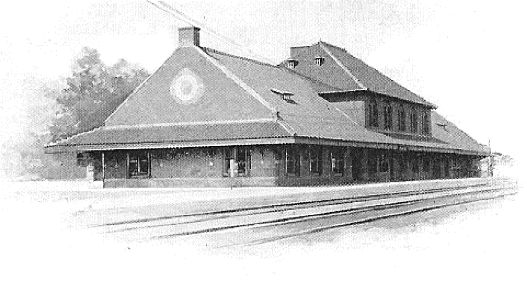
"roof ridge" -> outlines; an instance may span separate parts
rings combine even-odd
[[[335,57],[329,49],[325,46],[324,46],[326,43],[322,41],[319,42],[323,44],[320,44],[320,45],[323,50],[343,69],[354,81],[358,86],[362,88],[362,90],[368,90],[368,89],[357,77],[353,75],[349,69],[336,57]],[[335,47],[341,49],[343,48],[337,47]]]
[[[348,56],[352,58],[360,63],[376,72],[380,75],[387,79],[391,82],[397,85],[397,86],[414,95],[419,99],[423,101],[419,102],[413,101],[412,100],[399,98],[400,99],[405,100],[416,103],[422,104],[433,107],[433,108],[437,108],[438,107],[434,104],[428,101],[419,95],[415,93],[406,87],[402,85],[381,71],[367,63],[362,59],[351,54],[344,49],[337,46],[332,45],[322,41],[320,42],[324,44],[337,49],[344,52],[346,56]],[[373,92],[388,96],[393,96],[388,93],[382,93],[366,88],[365,90],[369,90]],[[341,65],[345,66],[344,64]]]
[[[215,66],[223,72],[226,76],[232,80],[246,92],[258,101],[272,112],[275,117],[278,111],[275,107],[274,107],[257,92],[240,78],[217,60],[217,59],[206,53],[202,48],[203,47],[193,46],[198,52],[200,54],[208,60]]]
[[[314,82],[331,88],[337,89],[337,91],[344,91],[344,90],[339,88],[323,82],[313,78],[307,76],[293,70],[287,67],[282,66],[278,66],[280,69],[285,70],[306,80]]]
[[[128,95],[122,103],[118,105],[112,113],[104,120],[103,125],[105,125],[108,120],[129,100],[131,96],[139,92],[137,91],[144,86],[162,67],[165,66],[179,48],[186,48],[184,47],[180,47],[175,50],[172,53],[168,58],[164,60],[162,64],[153,72],[142,82]]]
[[[296,136],[295,130],[283,119],[281,118],[279,118],[275,121],[290,134],[293,136]]]
[[[321,43],[327,45],[327,46],[335,48],[343,51],[347,53],[348,53],[346,49],[342,47],[337,46],[321,40],[317,43],[312,45],[315,45],[319,43]]]
[[[454,128],[470,139],[470,140],[475,142],[477,144],[482,146],[486,146],[485,145],[478,142],[478,141],[463,130],[458,127],[454,122],[452,122],[446,118],[436,110],[432,110],[431,113],[432,116],[435,112],[436,117],[437,116],[443,120],[447,122],[446,126],[450,126]]]
[[[260,61],[250,58],[237,55],[235,55],[214,49],[209,47],[204,47],[200,46],[197,48],[200,48],[207,53],[208,52],[214,53],[231,57],[249,61],[255,63],[259,64],[276,68],[277,66],[275,65]]]

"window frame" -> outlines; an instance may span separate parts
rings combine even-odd
[[[322,175],[322,147],[320,146],[311,146],[308,148],[309,168],[310,175],[318,175],[318,176]],[[314,164],[316,164],[316,168],[314,168]]]
[[[422,117],[422,124],[423,122],[422,132],[424,135],[428,135],[431,133],[430,126],[430,115],[428,111],[424,111]]]
[[[408,169],[408,161],[403,157],[401,157],[398,162],[399,170],[399,171],[401,174],[401,176],[406,173],[407,173]]]
[[[293,59],[290,59],[286,61],[286,64],[288,68],[292,69],[296,68],[296,67],[299,63],[298,61]]]
[[[223,168],[222,175],[225,177],[230,177],[230,171],[231,167],[230,166],[232,159],[237,165],[237,169],[236,169],[234,177],[246,177],[250,176],[251,172],[251,148],[247,146],[240,146],[236,147],[225,147],[223,150]],[[244,170],[240,173],[240,158],[243,154],[245,160],[244,163],[245,163]]]
[[[376,100],[377,99],[370,99],[368,105],[368,126],[373,127],[377,127],[379,126],[378,117],[378,104]]]
[[[388,102],[386,102],[383,108],[383,115],[384,121],[383,119],[384,125],[384,130],[389,130],[390,132],[393,128],[393,110],[391,104]]]
[[[237,176],[240,177],[246,177],[250,176],[251,172],[251,148],[246,146],[242,146],[240,147],[236,147],[236,153],[235,160],[237,164]],[[240,164],[244,164],[244,166],[243,171],[239,171],[242,169],[241,168]],[[240,158],[242,155],[244,160],[243,163]]]
[[[288,176],[300,176],[300,154],[298,150],[298,149],[291,147],[286,147],[285,150],[285,157],[284,161],[285,167],[285,175]],[[293,168],[293,171],[290,171],[290,168]],[[291,164],[289,163],[292,162]]]
[[[339,147],[332,147],[330,153],[331,172],[333,176],[344,176],[345,168],[345,148]]]
[[[419,167],[419,159],[416,157],[412,159],[411,168],[412,173],[418,173],[420,172]]]
[[[418,131],[418,115],[417,110],[416,108],[412,108],[410,114],[410,132],[413,133],[417,133]]]
[[[431,166],[431,159],[426,157],[425,156],[422,160],[423,166],[422,164],[423,170],[423,172],[428,173],[430,172]]]
[[[406,131],[406,112],[404,107],[402,104],[399,106],[398,113],[398,130],[404,132]]]
[[[315,57],[314,61],[315,65],[320,66],[322,66],[324,64],[325,60],[325,58],[323,57]]]
[[[226,177],[230,177],[230,160],[234,158],[234,154],[233,149],[232,147],[224,147],[223,150],[223,176]]]
[[[367,168],[368,174],[374,174],[378,173],[379,169],[378,168],[378,158],[376,154],[369,153],[368,155],[367,162]]]
[[[454,167],[450,164],[450,160],[448,159],[444,159],[444,164],[443,162],[444,168],[443,166],[444,172],[445,177],[451,177],[452,171],[452,167]]]
[[[128,179],[139,178],[149,178],[151,175],[151,159],[149,151],[132,151],[127,153],[127,164],[126,168],[127,170],[126,174]],[[132,166],[132,163],[136,164]],[[132,170],[132,167],[136,167]]]
[[[389,172],[389,166],[390,166],[389,162],[389,158],[386,153],[382,153],[378,155],[379,170],[377,170],[381,173],[384,173]]]

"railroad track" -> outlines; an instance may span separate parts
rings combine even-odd
[[[287,234],[271,236],[245,242],[224,245],[219,247],[249,246],[259,245],[303,236],[335,229],[348,227],[396,217],[404,216],[428,211],[437,210],[449,207],[464,205],[477,202],[486,201],[515,194],[518,192],[512,192],[493,196],[450,203],[442,204],[436,204],[418,208],[412,208],[405,211],[393,212],[381,215],[375,215],[368,217],[325,226],[317,227],[308,229],[298,232]],[[390,208],[386,208],[388,211]]]
[[[459,194],[436,197],[429,199],[413,200],[399,201],[394,203],[369,205],[365,207],[361,207],[335,210],[335,211],[316,213],[298,216],[282,217],[277,219],[243,224],[230,225],[189,231],[170,234],[152,237],[152,239],[160,239],[184,236],[220,231],[239,228],[266,226],[275,226],[293,223],[304,222],[337,216],[340,215],[348,215],[367,212],[394,209],[394,208],[407,207],[421,203],[441,201],[441,200],[458,198],[465,196],[472,196],[480,194],[485,194],[497,192],[502,196],[503,189],[488,189],[490,190],[468,192]]]
[[[331,229],[365,223],[386,218],[405,215],[455,205],[460,205],[478,201],[487,200],[516,193],[515,189],[510,188],[510,183],[503,183],[490,187],[486,184],[466,185],[462,187],[433,189],[422,191],[409,191],[354,197],[347,197],[314,201],[305,201],[263,206],[238,208],[200,213],[193,213],[122,221],[98,225],[110,233],[125,237],[134,237],[134,240],[171,240],[192,237],[201,237],[206,240],[230,242],[232,238],[245,238],[240,242],[230,243],[222,245],[246,245],[261,244]],[[276,232],[277,227],[282,230]]]
[[[118,226],[134,224],[139,224],[151,222],[157,222],[167,220],[188,219],[190,220],[182,223],[188,223],[205,220],[236,216],[242,216],[248,213],[256,214],[257,213],[265,213],[305,208],[315,207],[325,205],[335,205],[347,203],[359,202],[383,199],[395,198],[413,195],[423,195],[444,192],[453,192],[463,190],[470,188],[475,188],[488,186],[487,182],[480,184],[474,184],[455,187],[438,188],[418,191],[406,191],[359,196],[353,196],[337,198],[306,201],[298,201],[287,203],[254,206],[250,207],[241,207],[237,208],[211,211],[194,213],[188,213],[165,216],[154,217],[126,220],[100,224],[95,224],[88,227],[101,227]],[[207,217],[209,218],[192,220],[197,217]],[[503,182],[501,186],[506,186],[509,184]]]

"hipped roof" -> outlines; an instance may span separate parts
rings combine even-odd
[[[103,150],[130,148],[154,148],[208,146],[227,144],[239,144],[311,142],[317,140],[327,142],[340,142],[363,146],[398,146],[410,149],[485,155],[485,148],[435,112],[432,113],[432,127],[433,137],[429,140],[417,140],[397,138],[369,130],[360,125],[318,95],[322,89],[336,89],[330,85],[299,75],[284,67],[272,65],[246,58],[232,55],[209,48],[191,46],[177,49],[161,68],[157,71],[125,101],[107,121],[105,126],[47,146],[48,152],[55,152],[77,150]],[[235,111],[242,111],[235,108],[215,109],[213,105],[201,110],[216,111],[208,115],[203,115],[202,120],[178,123],[179,113],[173,101],[163,101],[170,98],[167,86],[181,67],[189,68],[198,73],[206,74],[218,72],[217,76],[205,81],[206,86],[210,91],[202,99],[210,99],[211,103],[221,103],[228,101],[233,104],[241,103],[246,106],[241,114]],[[133,124],[121,124],[134,109],[145,115],[155,115],[144,124],[138,121],[146,118],[136,118]],[[233,111],[232,115],[239,118],[233,121],[207,117],[221,117],[217,111]],[[293,93],[293,103],[285,101],[271,89]],[[218,94],[213,90],[225,88],[227,83],[231,86],[226,91]],[[334,56],[341,56],[340,52],[333,50]],[[163,117],[163,122],[156,122],[155,118]],[[155,101],[156,107],[151,106],[149,101]],[[252,106],[256,115],[251,118]],[[365,77],[371,71],[364,71]],[[438,124],[446,124],[446,129]],[[362,64],[354,62],[358,67]]]
[[[327,53],[335,57],[355,78],[359,86],[353,90],[367,90],[371,91],[395,98],[427,106],[432,108],[436,108],[436,106],[401,85],[359,59],[350,54],[344,49],[343,49],[322,41],[319,43]]]

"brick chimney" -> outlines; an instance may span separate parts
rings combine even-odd
[[[200,28],[192,26],[190,27],[186,27],[180,28],[178,29],[179,33],[179,47],[196,46],[200,46]]]

